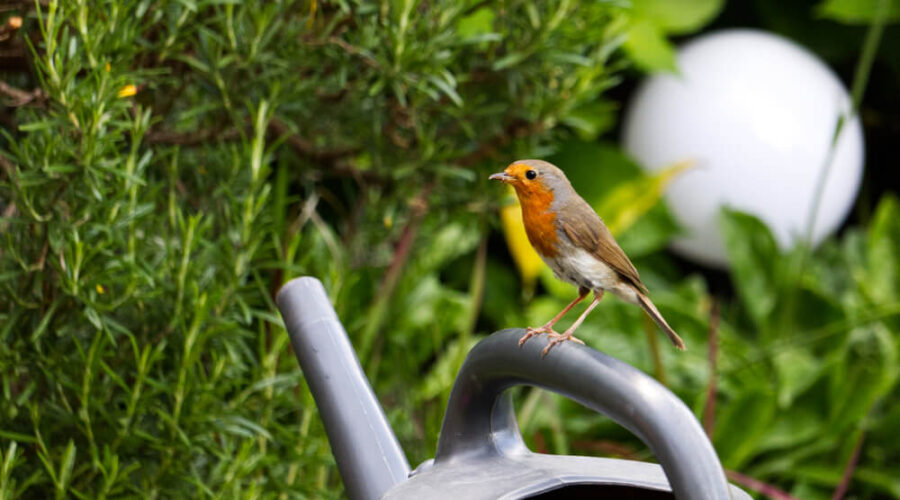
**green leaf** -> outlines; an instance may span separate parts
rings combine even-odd
[[[515,66],[531,55],[527,52],[513,52],[494,62],[492,69],[497,71],[509,68]]]
[[[829,425],[832,429],[840,430],[857,425],[877,401],[889,394],[896,384],[900,370],[898,366],[898,351],[897,340],[890,330],[882,323],[876,323],[869,326],[856,328],[851,333],[844,348],[837,352],[831,370]]]
[[[684,34],[693,32],[701,28],[714,19],[719,13],[724,5],[724,0],[634,0],[634,16],[651,20],[665,32],[673,34]]]
[[[717,420],[714,439],[716,449],[724,465],[729,468],[738,469],[757,452],[757,444],[760,438],[768,431],[775,413],[775,404],[773,396],[763,391],[750,389],[746,392],[739,394],[735,400],[729,402],[720,416]]]
[[[722,233],[738,294],[747,311],[758,327],[765,326],[775,306],[778,296],[777,291],[776,270],[780,255],[775,239],[767,227],[757,218],[751,215],[724,208],[719,219]]]
[[[847,24],[858,24],[867,25],[872,23],[882,14],[887,22],[895,22],[900,20],[900,3],[896,0],[824,0],[815,9],[816,13],[820,16]]]
[[[867,255],[866,278],[861,284],[875,303],[890,303],[900,301],[900,202],[895,195],[888,194],[880,202],[877,208],[868,233],[867,244]]]
[[[896,498],[900,498],[900,479],[893,470],[887,472],[873,467],[859,466],[854,473],[854,479],[873,486],[891,495]]]
[[[465,355],[482,338],[478,337],[472,337],[464,344],[458,339],[451,342],[428,373],[420,380],[416,395],[425,400],[449,394]]]
[[[822,372],[823,364],[808,351],[796,347],[788,346],[779,350],[774,356],[773,361],[778,382],[778,405],[782,408],[789,408],[796,397],[814,384]]]
[[[462,39],[466,40],[493,33],[494,29],[493,27],[495,16],[493,9],[488,7],[483,7],[458,20],[456,28],[457,33]]]
[[[626,40],[623,45],[624,49],[639,68],[649,72],[677,72],[677,68],[674,49],[666,38],[663,30],[651,21],[645,19],[636,21],[629,27]]]
[[[621,234],[630,227],[641,217],[661,201],[665,188],[673,178],[691,166],[692,162],[680,162],[664,169],[653,175],[643,176],[617,186],[612,192],[608,194],[596,208],[598,213],[603,217],[610,231],[615,235]]]
[[[566,124],[574,129],[582,141],[591,141],[597,138],[601,134],[611,129],[615,124],[618,107],[615,103],[608,101],[596,101],[575,108],[570,111],[561,118],[562,123]]]
[[[680,228],[665,204],[659,203],[638,219],[620,235],[616,237],[618,242],[629,257],[633,260],[665,248],[672,238],[679,234]]]
[[[616,145],[608,142],[595,143],[571,140],[560,145],[557,153],[547,159],[561,168],[579,194],[590,204],[595,207],[617,186],[624,182],[638,178],[643,175],[640,167]]]
[[[790,411],[777,413],[769,428],[757,444],[757,451],[761,452],[786,449],[795,447],[812,440],[821,432],[827,432],[824,420],[819,411],[801,407],[794,407]]]

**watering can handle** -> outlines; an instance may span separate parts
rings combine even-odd
[[[436,463],[485,454],[511,454],[525,451],[507,389],[517,385],[531,385],[557,392],[609,417],[632,432],[648,445],[659,461],[677,498],[681,500],[728,499],[731,495],[724,472],[712,445],[695,417],[679,398],[655,380],[634,367],[593,349],[570,342],[555,347],[547,356],[542,358],[541,352],[546,343],[542,337],[534,338],[519,347],[518,342],[524,331],[520,329],[510,329],[493,334],[476,345],[465,360],[452,391],[443,423],[435,459]]]

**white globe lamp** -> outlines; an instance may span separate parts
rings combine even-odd
[[[694,167],[683,172],[669,187],[665,196],[677,220],[686,228],[687,234],[673,243],[674,250],[692,260],[718,267],[727,267],[727,259],[717,220],[721,207],[726,206],[756,215],[769,226],[783,248],[804,237],[819,179],[825,164],[838,119],[850,111],[851,101],[847,91],[831,70],[811,52],[784,38],[760,31],[731,30],[700,36],[679,50],[677,58],[679,74],[657,74],[644,82],[627,108],[623,126],[624,148],[651,172],[685,160],[693,160]],[[814,245],[836,230],[851,207],[861,181],[864,152],[862,129],[856,117],[844,124],[833,155],[812,231]]]

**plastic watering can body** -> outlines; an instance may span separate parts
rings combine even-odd
[[[444,418],[435,459],[426,461],[412,473],[320,283],[312,278],[299,278],[282,287],[277,300],[299,361],[322,416],[348,495],[354,499],[480,499],[558,498],[749,499],[749,495],[728,484],[715,451],[693,414],[673,393],[636,368],[590,348],[570,342],[556,347],[548,356],[541,358],[543,343],[533,340],[519,347],[522,329],[503,330],[485,338],[470,351],[456,379]],[[538,454],[528,450],[520,436],[509,389],[518,385],[531,385],[557,392],[613,419],[643,440],[659,459],[661,465],[627,460]]]

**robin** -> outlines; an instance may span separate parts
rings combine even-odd
[[[629,303],[640,305],[661,328],[678,349],[685,350],[684,342],[668,324],[647,295],[648,291],[641,281],[637,270],[620,247],[602,220],[585,200],[578,195],[560,168],[545,161],[530,159],[513,162],[503,172],[494,174],[489,178],[513,185],[521,205],[524,225],[529,241],[542,259],[553,271],[556,278],[579,287],[579,295],[550,321],[538,328],[529,327],[519,342],[520,346],[533,336],[547,332],[551,340],[541,353],[545,355],[557,344],[569,340],[584,344],[572,334],[596,306],[607,291]],[[553,330],[553,326],[592,290],[595,299],[562,335]]]

